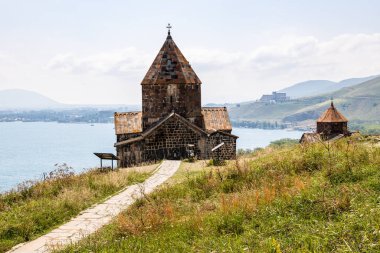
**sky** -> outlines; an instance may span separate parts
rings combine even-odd
[[[361,77],[380,74],[380,0],[266,0],[256,1],[194,0],[190,1],[172,0],[148,1],[106,0],[0,0],[0,89],[24,89],[37,92],[63,103],[82,104],[141,104],[141,81],[166,38],[168,21],[172,24],[172,37],[195,71],[202,82],[202,103],[231,103],[257,99],[263,94],[278,90],[302,81],[320,79],[338,81],[353,77]]]

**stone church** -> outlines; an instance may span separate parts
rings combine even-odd
[[[351,134],[348,129],[348,121],[346,117],[336,109],[332,101],[330,107],[318,118],[316,123],[317,125],[316,132],[312,133],[304,133],[300,139],[300,143],[309,143],[334,139],[336,139],[347,136]]]
[[[173,40],[169,29],[167,37],[161,49],[149,69],[141,83],[142,91],[142,111],[136,112],[116,112],[114,117],[117,140],[115,144],[120,167],[126,167],[153,162],[164,159],[182,159],[190,157],[195,157],[199,159],[209,159],[228,160],[236,158],[236,141],[238,137],[231,134],[232,128],[226,107],[201,107],[201,82],[189,63],[179,49]]]

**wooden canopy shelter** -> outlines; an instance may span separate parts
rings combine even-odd
[[[102,170],[103,166],[103,160],[111,160],[111,169],[113,169],[113,161],[116,160],[121,160],[118,157],[111,153],[94,153],[94,155],[96,155],[99,159],[100,157],[100,167]]]

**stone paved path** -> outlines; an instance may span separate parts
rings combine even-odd
[[[145,194],[151,193],[155,188],[163,183],[168,179],[176,172],[180,165],[180,161],[170,161],[168,160],[163,162],[152,176],[142,183],[130,186],[120,193],[93,207],[83,211],[79,215],[70,221],[47,234],[38,238],[35,240],[24,244],[18,245],[8,252],[26,253],[49,252],[65,245],[77,242],[83,238],[93,233],[103,226],[109,223],[117,215],[133,203],[136,199],[140,198]]]

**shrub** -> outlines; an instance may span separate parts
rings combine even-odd
[[[241,156],[245,155],[252,154],[254,151],[250,149],[243,149],[241,148],[237,150],[237,156]]]
[[[278,148],[283,147],[289,146],[293,146],[299,143],[299,140],[297,139],[283,138],[285,139],[281,139],[270,142],[270,144],[269,146]]]

